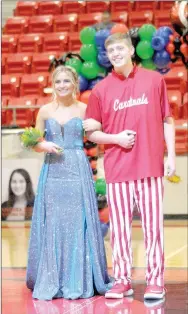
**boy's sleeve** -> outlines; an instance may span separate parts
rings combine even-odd
[[[162,114],[163,120],[167,117],[171,117],[172,115],[171,109],[170,106],[168,99],[167,89],[165,81],[163,77],[162,76],[160,87],[160,96],[161,94],[160,101]]]
[[[86,119],[87,119],[91,118],[96,120],[101,123],[102,123],[102,119],[101,108],[99,99],[96,94],[92,91],[91,95],[90,95],[88,104],[86,109],[85,118]]]

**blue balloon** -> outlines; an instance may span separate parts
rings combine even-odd
[[[161,50],[163,51],[158,51],[154,54],[153,59],[154,64],[156,65],[158,69],[160,69],[164,68],[168,65],[171,60],[169,53],[165,50]]]
[[[78,78],[79,80],[79,90],[82,92],[86,90],[87,90],[88,86],[89,83],[87,79],[81,75],[80,74]]]
[[[162,26],[164,27],[161,27],[156,31],[155,36],[157,36],[161,37],[165,40],[165,44],[167,45],[169,41],[169,37],[172,33],[173,35],[173,32],[171,28],[167,26]]]
[[[164,34],[168,35],[169,36],[173,34],[173,30],[169,27],[167,26],[164,26],[160,27],[158,30],[157,28],[157,33]]]
[[[152,39],[151,44],[152,48],[157,51],[163,50],[165,48],[166,44],[166,43],[163,37],[158,36],[154,36]]]
[[[97,57],[98,63],[102,66],[106,68],[112,67],[111,66],[111,64],[108,58],[106,51],[103,51],[99,52],[99,53]]]
[[[109,225],[110,224],[106,224],[101,222],[100,225],[101,223],[101,228],[103,237],[105,237],[108,231]]]
[[[103,78],[101,77],[96,77],[98,78],[89,81],[88,90],[89,90],[93,89],[96,84],[100,82]]]
[[[107,38],[108,37],[110,36],[110,30],[106,29],[102,29],[102,30],[97,31],[95,35],[95,41],[97,48],[99,47],[103,47],[101,48],[105,49],[104,45],[105,41]]]
[[[159,73],[164,75],[165,74],[169,72],[170,70],[170,68],[164,68],[160,69],[156,69]]]

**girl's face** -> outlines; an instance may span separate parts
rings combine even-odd
[[[11,183],[11,187],[12,191],[13,192],[15,196],[21,196],[25,194],[26,190],[27,183],[26,182],[24,177],[19,173],[15,172],[12,177]]]
[[[54,86],[55,91],[56,95],[60,97],[64,97],[73,95],[75,88],[73,84],[69,75],[68,75],[64,72],[60,72],[56,77],[55,79]]]

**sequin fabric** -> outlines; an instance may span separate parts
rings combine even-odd
[[[46,120],[46,139],[55,143],[64,149],[62,155],[50,154],[46,154],[45,160],[40,174],[37,193],[34,208],[31,229],[28,257],[27,278],[27,287],[33,291],[33,298],[44,300],[49,300],[62,297],[68,299],[87,298],[91,297],[96,293],[103,295],[112,285],[108,277],[105,252],[99,218],[96,198],[91,168],[83,149],[83,135],[82,120],[79,118],[73,118],[62,126],[54,119],[50,119]]]

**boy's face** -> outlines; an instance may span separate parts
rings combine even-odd
[[[118,68],[122,67],[131,62],[132,62],[132,60],[131,58],[134,53],[134,49],[133,46],[129,46],[124,40],[121,40],[109,45],[108,46],[106,50],[107,50],[107,54],[110,61],[114,68]]]

